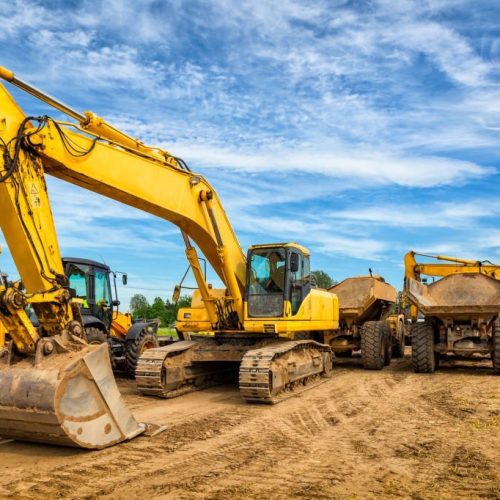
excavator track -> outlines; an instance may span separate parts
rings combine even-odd
[[[239,378],[240,395],[249,403],[258,403],[275,404],[300,393],[317,385],[321,382],[320,377],[329,377],[332,369],[332,353],[330,347],[313,341],[305,340],[279,342],[248,351],[243,358],[240,365]]]
[[[199,390],[222,383],[234,369],[234,365],[212,362],[203,362],[193,363],[192,358],[193,350],[197,345],[197,341],[180,341],[165,347],[148,349],[139,358],[135,374],[138,391],[145,395],[166,398],[174,398],[190,392]]]

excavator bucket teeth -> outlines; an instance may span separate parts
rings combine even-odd
[[[107,345],[89,346],[80,351],[53,355],[43,360],[35,366],[32,361],[26,360],[0,368],[0,437],[90,449],[101,449],[132,438],[145,431],[146,426],[137,422],[122,400],[113,375]]]

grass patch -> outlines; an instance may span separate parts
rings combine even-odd
[[[171,336],[177,338],[177,333],[175,329],[166,327],[162,327],[158,328],[158,336]]]

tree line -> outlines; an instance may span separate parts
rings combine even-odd
[[[135,319],[160,319],[160,326],[167,327],[172,326],[176,319],[179,308],[187,307],[191,306],[191,296],[182,296],[176,304],[168,300],[164,301],[161,297],[156,297],[151,305],[143,294],[136,294],[132,296],[130,303],[130,311]],[[311,273],[314,277],[316,286],[327,289],[335,283],[329,275],[325,271],[318,270]]]
[[[145,296],[141,294],[134,294],[130,301],[130,311],[135,319],[160,319],[160,326],[169,327],[173,325],[176,319],[179,308],[190,307],[191,303],[191,296],[182,296],[176,304],[168,300],[164,301],[161,297],[156,297],[151,305]]]
[[[160,321],[160,326],[173,326],[177,317],[177,311],[182,307],[191,307],[191,297],[187,295],[182,296],[176,304],[169,300],[165,301],[160,297],[156,297],[151,305],[145,296],[140,293],[136,293],[130,300],[130,311],[135,319],[154,319],[158,318]],[[320,270],[316,271],[312,271],[316,285],[320,288],[329,288],[335,283],[329,275],[323,271]]]

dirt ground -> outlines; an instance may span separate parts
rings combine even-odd
[[[241,402],[235,386],[225,386],[187,395],[175,400],[156,400],[135,395],[133,381],[119,380],[119,387],[138,420],[167,424],[167,431],[153,438],[141,437],[98,453],[13,442],[0,445],[0,496],[19,498],[83,497],[88,498],[271,498],[415,498],[500,498],[500,377],[493,376],[489,364],[447,366],[432,376],[413,374],[408,356],[380,372],[368,372],[361,369],[357,360],[343,360],[336,367],[333,377],[322,384],[276,406],[254,406]]]

